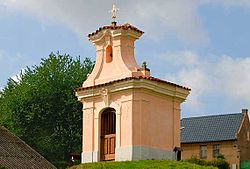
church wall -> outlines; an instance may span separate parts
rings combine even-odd
[[[116,125],[116,148],[131,146],[132,144],[132,94],[131,90],[125,90],[121,92],[108,93],[108,97],[100,96],[93,97],[84,100],[83,105],[84,106],[83,111],[83,151],[82,155],[83,159],[82,161],[86,162],[90,162],[99,161],[100,155],[100,143],[101,117],[101,113],[105,108],[110,107],[114,108],[116,111],[116,113],[120,113],[120,115],[116,114],[117,118],[116,119]],[[127,159],[126,155],[122,155]],[[119,121],[120,118],[120,123]]]
[[[100,160],[100,146],[101,116],[102,111],[109,107],[116,109],[116,142],[115,161],[133,160],[154,159],[175,159],[175,154],[172,150],[176,147],[180,147],[180,101],[176,98],[174,98],[165,94],[166,88],[163,89],[157,85],[157,92],[154,91],[153,83],[144,84],[146,88],[136,88],[142,82],[130,83],[134,81],[128,81],[126,82],[112,85],[101,88],[97,88],[90,92],[86,92],[86,96],[89,95],[83,100],[83,154],[82,152],[83,162],[92,162]],[[135,85],[134,88],[127,87],[130,85]]]
[[[132,113],[132,101],[131,99],[122,102],[121,113],[121,147],[124,147],[132,145]]]
[[[94,110],[92,105],[87,106],[88,105],[88,104],[85,104],[86,106],[84,109],[83,107],[83,135],[87,135],[89,137],[83,137],[84,147],[83,145],[83,150],[87,152],[92,151],[94,147],[93,148],[94,134],[93,136],[94,130],[93,131],[94,121]]]
[[[164,150],[168,150],[172,151],[175,146],[179,146],[179,140],[174,140],[174,134],[177,133],[175,130],[180,128],[179,123],[175,124],[176,118],[175,120],[176,115],[174,113],[174,105],[172,99],[169,97],[160,96],[149,92],[139,91],[134,92],[133,109],[133,128],[135,128],[138,130],[134,130],[133,137],[133,145],[140,145],[152,147],[157,148]],[[175,112],[178,116],[180,112]],[[176,137],[179,138],[179,136]]]
[[[116,92],[111,94],[110,97],[110,101],[111,103],[115,102],[116,104],[120,106],[120,129],[118,128],[116,128],[116,133],[120,132],[120,147],[122,147],[127,146],[132,144],[132,90],[123,90],[125,91]]]
[[[131,39],[127,37],[120,37],[120,39],[112,39],[108,34],[104,39],[104,40],[103,44],[97,45],[97,51],[96,49],[97,59],[97,65],[93,72],[94,75],[90,76],[84,83],[84,86],[89,86],[92,80],[95,85],[126,77],[130,77],[133,73],[134,76],[135,74],[142,75],[142,73],[136,71],[139,67],[136,63],[134,56],[134,39]],[[107,63],[106,62],[106,49],[110,44],[112,47],[112,52],[113,58],[111,62]],[[99,70],[96,68],[99,67]]]
[[[173,110],[175,105],[170,97],[166,97],[162,95],[158,95],[150,92],[135,89],[127,91],[128,95],[131,93],[130,97],[125,97],[118,101],[121,105],[121,114],[120,143],[121,141],[120,147],[116,147],[116,161],[132,160],[155,159],[175,159],[175,155],[173,151],[174,147],[180,145],[179,140],[175,141],[176,138],[179,139],[178,135],[175,139],[173,135],[180,132],[174,131],[175,129],[179,130],[180,126],[176,127],[175,125],[179,125],[179,123],[175,124],[176,118],[174,122],[174,118],[176,117]],[[117,96],[125,94],[127,92],[120,92]],[[179,108],[177,113],[178,118],[179,116]]]
[[[93,158],[94,142],[94,112],[93,103],[91,102],[86,102],[84,103],[83,114],[83,131],[83,136],[87,136],[88,137],[83,137],[82,140],[83,144],[82,145],[82,154],[81,159],[82,157],[82,162],[93,162]]]

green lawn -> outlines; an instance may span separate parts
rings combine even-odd
[[[86,163],[84,164],[73,166],[69,169],[152,169],[150,168],[157,169],[216,169],[218,168],[211,167],[207,167],[194,164],[186,162],[178,161],[158,160],[146,160],[142,161],[136,161],[116,162],[106,162]]]

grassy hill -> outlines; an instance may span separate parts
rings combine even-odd
[[[186,162],[178,161],[158,160],[145,160],[143,161],[136,161],[116,162],[103,162],[89,163],[73,166],[69,169],[153,169],[151,168],[156,169],[216,169],[218,168],[202,166]]]

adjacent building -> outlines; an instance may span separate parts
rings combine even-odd
[[[182,158],[183,160],[190,158],[194,156],[201,159],[211,160],[216,157],[220,154],[222,154],[230,164],[233,169],[239,168],[240,162],[250,160],[250,127],[248,113],[248,109],[242,109],[242,113],[228,114],[198,117],[184,118],[181,121],[181,138]]]
[[[9,169],[56,169],[56,167],[54,166],[48,161],[28,145],[23,141],[19,138],[3,127],[0,127],[0,167],[5,167]]]

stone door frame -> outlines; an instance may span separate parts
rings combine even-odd
[[[100,154],[101,146],[101,116],[102,112],[106,110],[107,108],[111,108],[115,109],[116,121],[116,150],[121,147],[120,146],[121,139],[120,141],[121,135],[121,129],[120,131],[121,125],[121,106],[118,104],[114,102],[112,102],[109,106],[105,106],[101,108],[97,109],[96,109],[95,113],[94,126],[94,147],[97,147],[94,149],[98,150],[97,153],[96,161],[100,161],[101,153]],[[116,157],[115,159],[116,162]],[[115,155],[116,156],[116,152]]]

